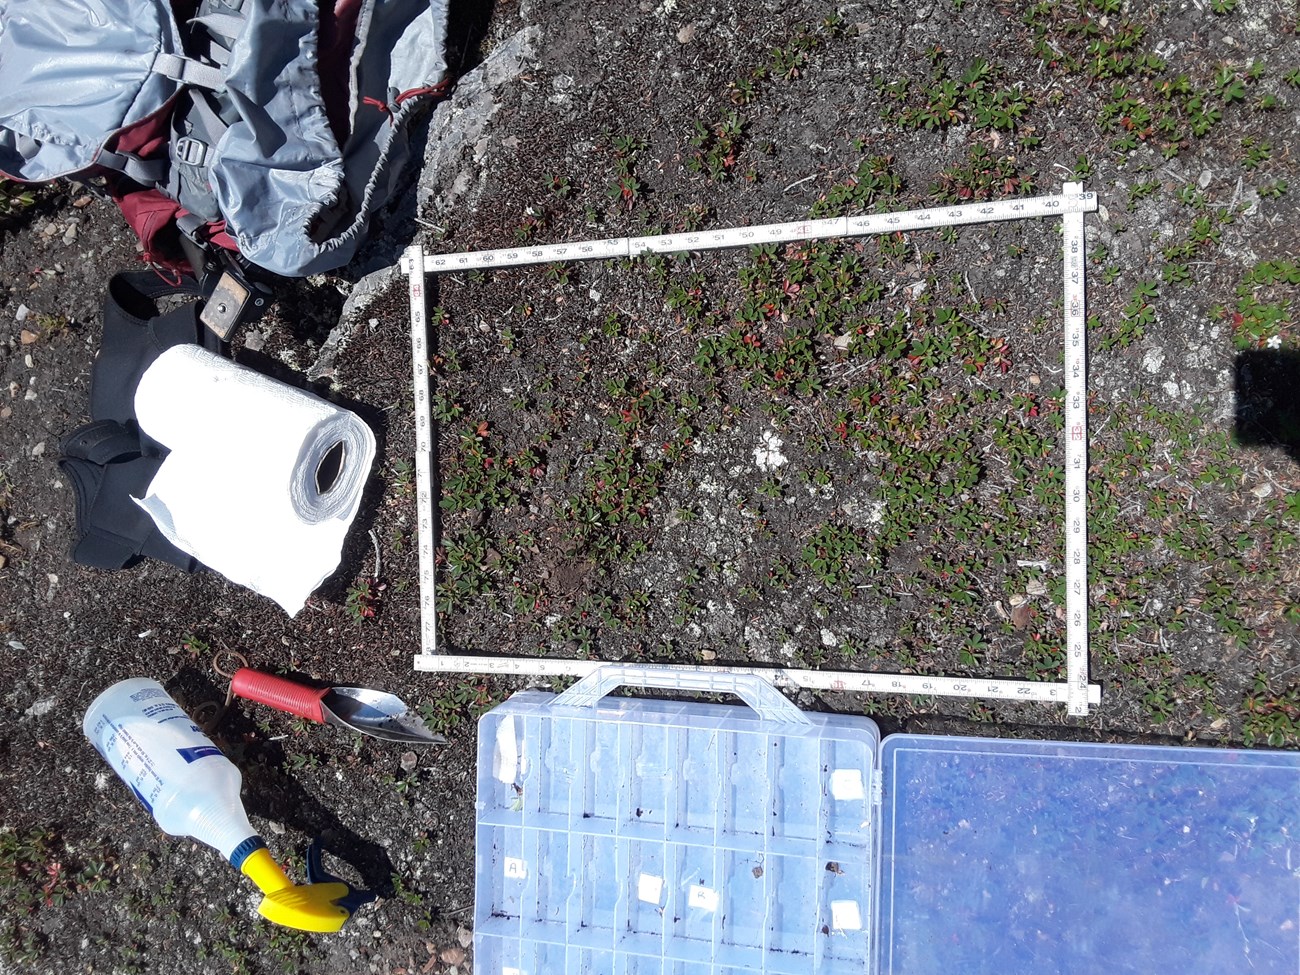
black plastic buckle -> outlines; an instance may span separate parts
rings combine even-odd
[[[309,845],[306,855],[306,874],[309,884],[326,883],[340,883],[348,888],[348,894],[332,902],[347,911],[349,915],[354,914],[359,907],[377,899],[377,892],[355,888],[339,878],[328,873],[323,867],[321,842],[318,837]]]

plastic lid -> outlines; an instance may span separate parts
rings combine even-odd
[[[883,975],[1103,973],[1145,975],[1227,972],[1292,975],[1300,970],[1300,754],[895,735],[885,739],[882,750],[883,789],[879,972]]]

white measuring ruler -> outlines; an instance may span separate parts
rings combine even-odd
[[[694,665],[685,669],[760,675],[778,685],[827,690],[1067,703],[1069,714],[1087,714],[1089,706],[1100,701],[1100,686],[1088,682],[1086,611],[1086,427],[1085,406],[1083,214],[1097,210],[1097,197],[1077,183],[1066,183],[1062,194],[915,210],[641,237],[625,237],[447,254],[427,254],[417,245],[406,250],[402,268],[409,277],[417,428],[416,468],[420,561],[421,651],[413,660],[417,671],[581,677],[601,666],[603,662],[533,657],[438,654],[432,528],[432,445],[424,284],[426,274],[510,267],[562,261],[629,258],[647,254],[713,250],[778,242],[868,235],[1049,216],[1064,217],[1066,389],[1066,473],[1067,673],[1066,682],[936,677],[783,668]]]
[[[439,273],[519,266],[564,261],[628,258],[649,254],[713,250],[780,242],[882,234],[930,228],[1092,212],[1098,207],[1095,193],[1083,192],[1080,184],[1067,184],[1081,187],[1074,193],[905,211],[639,237],[624,237],[446,254],[424,254],[426,272]]]
[[[1074,211],[1063,217],[1064,341],[1065,395],[1065,543],[1068,714],[1085,716],[1088,712],[1087,547],[1087,476],[1086,338],[1085,295],[1085,233],[1083,213]],[[1082,183],[1065,183],[1065,193],[1082,191]]]
[[[421,632],[422,655],[436,652],[437,642],[436,606],[434,600],[436,589],[436,570],[434,529],[433,468],[434,444],[433,446],[429,371],[428,326],[426,312],[426,274],[422,248],[416,246],[407,249],[403,258],[403,270],[408,276],[408,293],[410,303],[416,445],[415,463]]]
[[[962,678],[813,670],[775,666],[751,666],[696,664],[638,664],[638,669],[755,675],[768,680],[777,686],[832,691],[935,696],[1066,703],[1069,692],[1069,683],[1028,681],[1009,679]],[[554,677],[583,677],[610,662],[535,657],[438,654],[423,654],[415,656],[415,669],[419,671]],[[1093,704],[1100,702],[1100,687],[1087,684],[1088,701]]]

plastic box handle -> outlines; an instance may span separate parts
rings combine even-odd
[[[594,708],[605,697],[621,686],[648,687],[711,694],[733,694],[758,713],[763,721],[803,727],[811,727],[812,721],[770,682],[759,675],[679,668],[668,665],[638,665],[606,664],[593,671],[557,697],[554,704],[561,707]]]

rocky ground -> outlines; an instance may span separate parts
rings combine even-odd
[[[1050,193],[1077,179],[1101,196],[1088,222],[1091,674],[1104,698],[1086,719],[1047,705],[799,693],[800,705],[872,716],[886,729],[1236,746],[1300,746],[1300,460],[1295,247],[1300,58],[1295,5],[1279,0],[785,3],[511,2],[454,11],[452,41],[464,75],[455,95],[420,126],[423,166],[379,223],[368,249],[344,272],[284,285],[273,313],[237,339],[236,357],[357,408],[378,434],[380,452],[340,570],[296,617],[211,573],[189,575],[153,562],[112,574],[72,564],[73,497],[56,464],[60,437],[83,421],[108,277],[138,264],[133,238],[114,209],[77,184],[46,188],[0,212],[0,718],[0,971],[461,973],[471,968],[476,717],[523,681],[412,672],[419,647],[410,360],[405,280],[392,269],[410,241],[436,252],[705,228]],[[1054,680],[1064,676],[1059,223],[1048,220],[737,252],[448,275],[429,281],[440,480],[439,615],[444,646],[472,652],[696,663],[720,662]],[[130,676],[157,677],[189,708],[226,698],[214,661],[227,648],[270,670],[397,691],[452,743],[415,752],[235,703],[212,732],[243,773],[245,805],[275,853],[300,877],[305,844],[322,836],[338,871],[382,894],[335,936],[296,935],[259,920],[251,888],[208,849],[162,835],[80,735],[81,714],[105,685]]]

